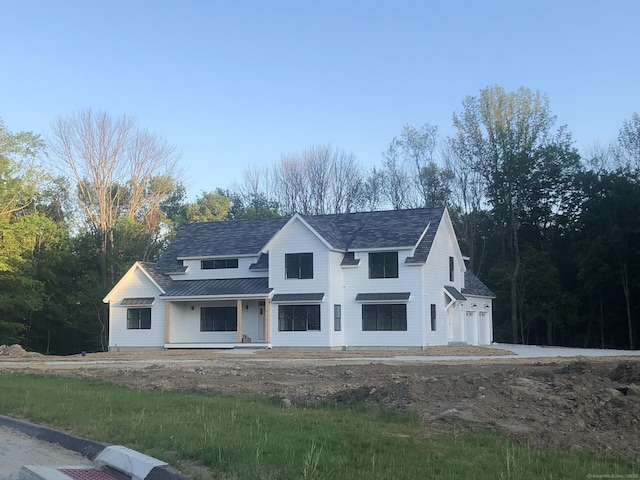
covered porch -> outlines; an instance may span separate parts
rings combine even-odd
[[[244,279],[206,280],[178,282],[178,286],[165,294],[165,336],[164,349],[220,348],[237,348],[241,347],[260,348],[267,348],[271,346],[270,324],[270,289],[265,278]]]

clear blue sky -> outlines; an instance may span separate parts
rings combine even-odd
[[[190,198],[202,191],[230,187],[248,165],[271,165],[283,154],[297,152],[316,144],[328,143],[352,153],[366,167],[380,164],[380,153],[407,123],[417,126],[426,123],[439,126],[441,137],[451,134],[452,113],[461,111],[461,100],[494,83],[512,91],[521,86],[547,93],[559,124],[567,124],[580,150],[612,141],[625,120],[640,108],[640,1],[636,0],[374,1],[298,1],[34,0],[0,0],[0,117],[11,131],[27,130],[47,135],[52,121],[86,107],[136,115],[141,125],[163,136],[181,152]]]

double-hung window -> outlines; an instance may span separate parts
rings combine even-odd
[[[398,278],[398,252],[373,252],[369,254],[369,278]]]
[[[127,308],[127,329],[151,329],[151,308]]]
[[[285,261],[286,279],[313,279],[313,253],[295,253],[293,254],[285,254]]]

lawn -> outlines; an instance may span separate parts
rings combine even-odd
[[[181,393],[133,389],[99,382],[0,372],[0,413],[57,428],[92,440],[124,445],[168,462],[188,474],[194,474],[196,465],[207,466],[210,472],[202,478],[247,479],[430,479],[541,479],[638,478],[640,467],[629,461],[613,458],[606,459],[580,452],[545,451],[517,445],[497,434],[486,430],[473,430],[464,425],[445,424],[425,425],[415,415],[385,412],[360,406],[334,405],[282,409],[277,401],[264,398],[244,398],[185,392]]]

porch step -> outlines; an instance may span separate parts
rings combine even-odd
[[[468,346],[468,343],[463,341],[449,341],[448,344],[448,346]]]
[[[246,349],[260,349],[271,348],[272,344],[255,342],[249,343],[213,343],[196,342],[192,343],[172,343],[164,344],[164,349],[224,349],[224,350],[245,348]]]

